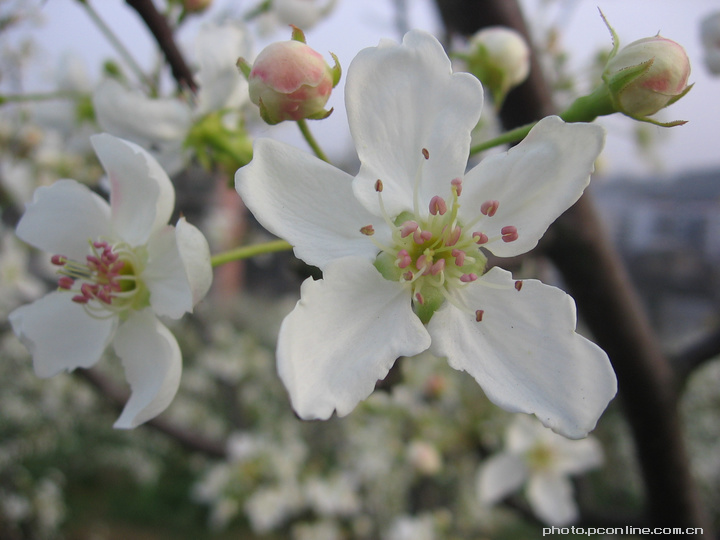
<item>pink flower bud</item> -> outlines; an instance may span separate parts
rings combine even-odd
[[[335,67],[331,68],[319,53],[300,41],[293,40],[272,43],[259,54],[249,74],[249,93],[251,101],[259,106],[262,118],[270,124],[276,124],[285,120],[316,119],[324,118],[332,112],[324,109],[333,88],[338,82],[340,69],[336,61]]]
[[[659,36],[644,38],[631,43],[622,49],[607,62],[603,75],[611,90],[615,104],[621,112],[634,117],[645,117],[653,114],[674,102],[686,92],[690,69],[689,59],[683,47],[677,43]],[[629,77],[633,72],[638,74]]]

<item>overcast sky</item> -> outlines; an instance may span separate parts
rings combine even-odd
[[[658,33],[679,42],[686,48],[693,67],[691,81],[696,85],[687,96],[660,115],[661,120],[685,119],[690,122],[684,126],[668,129],[648,126],[656,141],[655,152],[661,159],[662,169],[669,174],[687,170],[720,166],[720,144],[718,140],[720,78],[710,76],[703,64],[698,29],[700,19],[720,7],[716,0],[694,0],[680,3],[672,0],[567,0],[563,1],[523,0],[528,20],[541,28],[556,23],[562,31],[562,43],[571,57],[571,70],[581,79],[586,76],[584,65],[599,49],[610,47],[609,34],[598,14],[599,6],[617,31],[623,44]],[[376,44],[382,37],[399,38],[391,0],[339,0],[335,12],[307,34],[309,44],[322,53],[335,52],[346,69],[357,50]],[[103,60],[117,55],[74,0],[52,0],[44,4],[44,28],[31,32],[43,52],[31,85],[43,85],[42,79],[49,80],[60,55],[72,49],[85,59],[90,70],[96,70]],[[634,123],[617,115],[602,122],[609,129],[602,170],[608,175],[627,174],[640,175],[650,170],[647,162],[639,159],[633,141]],[[136,15],[120,0],[96,0],[91,3],[118,32],[141,64],[149,69],[155,60],[152,40]],[[342,93],[337,90],[330,103],[337,111],[327,120],[312,124],[318,138],[324,142],[330,155],[339,158],[350,141],[342,105]],[[406,0],[409,7],[409,26],[438,32],[439,24],[431,0]],[[215,0],[215,4],[207,17],[212,17],[227,9],[239,11],[236,6],[251,6],[256,2],[233,0]],[[303,144],[296,136],[294,126],[286,125],[279,128],[268,128],[262,135],[283,138]],[[180,43],[190,44],[197,25],[191,24],[179,36]],[[288,39],[284,30],[272,35],[273,39]]]

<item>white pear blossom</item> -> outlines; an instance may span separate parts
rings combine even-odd
[[[489,267],[480,246],[501,257],[520,255],[532,249],[550,224],[582,195],[604,140],[604,130],[596,125],[566,124],[555,116],[541,120],[522,143],[508,152],[488,157],[464,176],[472,129],[478,121],[483,100],[480,82],[469,74],[451,72],[450,62],[438,41],[427,32],[411,31],[400,45],[386,41],[360,52],[349,67],[346,83],[346,104],[351,132],[362,165],[356,178],[284,143],[259,138],[255,144],[253,161],[236,173],[236,186],[246,205],[269,231],[290,241],[298,257],[323,270],[323,279],[303,282],[300,301],[282,323],[277,350],[278,369],[297,413],[306,419],[345,415],[370,394],[399,356],[412,356],[427,350],[448,360],[452,367],[470,372],[493,402],[509,411],[535,413],[544,424],[569,437],[585,437],[616,392],[616,378],[604,351],[575,332],[576,316],[574,303],[566,293],[535,280],[515,281],[508,271]]]
[[[236,111],[249,101],[247,82],[239,73],[235,64],[239,56],[249,56],[250,47],[247,34],[242,26],[230,22],[223,24],[207,23],[201,27],[195,41],[195,50],[199,70],[196,77],[199,87],[195,106],[179,98],[152,98],[137,90],[130,89],[114,79],[106,79],[99,84],[93,95],[93,103],[98,123],[104,131],[129,140],[150,150],[167,172],[172,175],[181,170],[187,161],[185,141],[194,123],[203,116],[216,111]]]
[[[477,495],[483,504],[493,504],[525,485],[527,498],[534,513],[546,523],[558,526],[566,525],[577,520],[578,512],[573,496],[573,488],[569,477],[601,466],[603,459],[602,450],[597,440],[591,437],[581,440],[569,440],[549,430],[528,416],[518,414],[506,431],[506,450],[484,461],[477,473]]]
[[[268,10],[260,27],[270,28],[278,26],[286,27],[289,25],[293,25],[305,31],[310,29],[315,26],[318,22],[327,17],[334,8],[338,0],[272,0]]]
[[[166,225],[174,208],[175,193],[168,176],[150,155],[135,145],[107,134],[92,136],[91,142],[108,176],[110,185],[110,204],[74,180],[60,180],[51,186],[38,188],[15,231],[23,241],[53,254],[52,260],[59,268],[58,290],[12,312],[9,317],[13,330],[31,352],[36,375],[45,377],[94,365],[111,342],[123,365],[133,393],[114,427],[132,428],[159,414],[168,406],[178,389],[182,367],[180,350],[175,338],[157,317],[181,318],[207,293],[212,277],[208,244],[200,231],[181,218],[175,227]]]

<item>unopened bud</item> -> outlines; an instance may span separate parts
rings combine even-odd
[[[530,50],[523,36],[515,30],[505,27],[496,26],[482,29],[470,38],[468,54],[464,57],[468,64],[468,70],[475,75],[492,94],[496,107],[499,108],[508,92],[527,78],[530,68]]]
[[[677,43],[658,35],[638,40],[625,47],[609,60],[603,73],[603,78],[609,86],[612,97],[619,111],[631,117],[645,117],[653,114],[673,103],[687,92],[690,69],[689,59],[683,47]]]
[[[333,88],[338,83],[340,76],[340,68],[334,54],[335,65],[332,69],[320,54],[301,41],[291,40],[271,44],[259,54],[248,75],[250,100],[260,107],[261,116],[268,124],[276,124],[285,120],[317,119],[326,118],[332,111],[323,110]]]

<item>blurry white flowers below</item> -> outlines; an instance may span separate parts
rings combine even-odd
[[[189,312],[208,291],[212,278],[208,245],[200,231],[181,218],[175,227],[166,224],[174,208],[175,194],[169,178],[152,157],[136,145],[105,134],[92,136],[91,142],[110,180],[110,204],[74,180],[61,180],[49,187],[39,187],[15,231],[24,242],[53,254],[52,261],[58,268],[58,289],[31,304],[15,309],[9,317],[14,332],[31,352],[36,375],[45,377],[94,365],[111,342],[122,362],[133,393],[114,427],[132,428],[156,416],[168,406],[178,389],[182,367],[180,350],[175,338],[157,317],[164,316],[176,319]]]
[[[591,437],[580,440],[569,440],[549,430],[533,419],[524,415],[517,415],[506,431],[506,447],[504,451],[486,460],[479,469],[477,480],[477,495],[483,504],[493,504],[525,485],[527,498],[534,513],[543,521],[549,524],[559,526],[574,522],[578,517],[578,512],[573,496],[573,489],[569,477],[599,467],[603,461],[602,450],[597,440]]]

